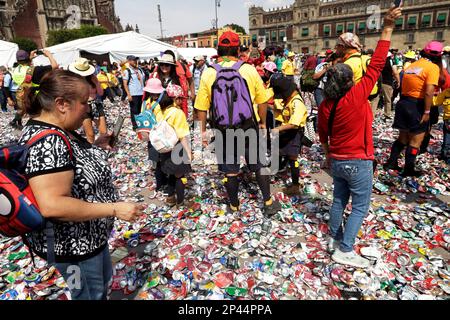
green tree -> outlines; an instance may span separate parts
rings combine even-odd
[[[32,40],[28,38],[17,37],[12,40],[12,42],[17,44],[19,48],[19,49],[24,50],[30,53],[32,51],[38,49],[38,47],[36,43]]]
[[[241,34],[245,35],[247,34],[245,28],[239,25],[232,23],[233,24],[228,24],[223,27],[228,27],[234,30],[239,33],[243,33]]]
[[[79,39],[91,37],[99,35],[107,34],[108,32],[104,27],[98,26],[87,25],[83,25],[78,29],[72,29],[52,30],[48,32],[48,36],[47,45],[52,46],[63,43]]]

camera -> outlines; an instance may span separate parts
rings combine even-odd
[[[40,49],[36,51],[36,55],[44,55],[44,54],[43,50]]]

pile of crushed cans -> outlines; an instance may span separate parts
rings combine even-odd
[[[431,154],[421,155],[418,165],[428,173],[420,179],[403,179],[394,173],[382,171],[381,164],[375,180],[371,209],[357,238],[356,252],[371,260],[371,266],[365,270],[335,264],[327,250],[329,210],[332,203],[332,183],[321,168],[323,155],[319,144],[305,150],[300,159],[303,187],[301,195],[289,196],[281,191],[290,182],[287,173],[273,177],[274,197],[282,203],[283,210],[271,219],[265,218],[262,213],[258,187],[252,175],[244,171],[241,177],[242,212],[233,214],[227,211],[223,177],[217,170],[212,159],[204,159],[193,166],[194,172],[190,175],[187,196],[193,203],[188,209],[170,209],[164,205],[164,195],[155,191],[152,164],[148,161],[146,144],[139,141],[133,131],[124,129],[118,147],[111,158],[111,163],[116,179],[115,183],[122,198],[146,205],[145,216],[133,224],[116,221],[109,244],[114,267],[110,299],[163,300],[232,300],[236,299],[277,300],[445,300],[450,298],[450,253],[450,178],[449,167],[436,159],[442,137],[437,129],[430,146]],[[39,258],[32,259],[21,239],[0,238],[0,300],[70,300],[70,292],[57,270],[50,268]],[[380,164],[386,159],[395,135],[389,124],[377,120],[374,125],[376,151]],[[2,145],[15,140],[7,125],[12,117],[12,113],[1,115]],[[112,124],[119,111],[119,105],[109,105],[108,116]],[[346,214],[352,209],[349,204]]]

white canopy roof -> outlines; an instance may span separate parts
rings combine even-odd
[[[13,65],[16,61],[16,54],[19,49],[18,50],[18,45],[14,43],[7,42],[0,40],[0,64],[1,66],[5,66],[12,67]]]
[[[147,36],[132,31],[122,33],[103,35],[88,38],[80,39],[47,48],[54,56],[56,60],[62,67],[66,67],[80,57],[80,51],[84,51],[98,55],[109,54],[111,62],[119,62],[125,60],[128,55],[134,55],[142,59],[147,60],[160,56],[161,52],[169,49],[176,52],[176,47],[170,45]],[[33,60],[35,65],[46,65],[50,63],[46,57],[40,56]]]
[[[189,61],[193,61],[193,58],[197,56],[205,56],[209,59],[213,56],[217,55],[217,50],[213,48],[178,48],[178,53],[182,56],[187,60]]]

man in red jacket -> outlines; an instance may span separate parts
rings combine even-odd
[[[391,8],[385,17],[382,35],[366,74],[358,84],[354,85],[352,68],[345,64],[339,64],[331,68],[327,73],[327,82],[324,89],[325,100],[319,110],[319,135],[327,157],[331,162],[334,185],[334,199],[330,214],[330,226],[331,238],[329,244],[330,251],[336,249],[332,257],[335,262],[361,268],[367,268],[370,264],[368,260],[357,255],[353,249],[356,237],[369,210],[373,183],[373,168],[374,152],[372,127],[373,115],[368,98],[380,75],[385,64],[390,45],[390,41],[395,25],[395,21],[401,14],[401,8]],[[344,229],[342,226],[344,210],[352,196],[352,212],[347,221]]]

